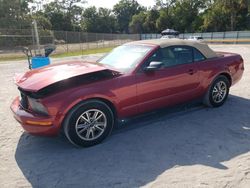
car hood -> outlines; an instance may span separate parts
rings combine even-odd
[[[36,92],[50,85],[63,80],[82,75],[96,72],[110,69],[106,67],[96,63],[85,62],[81,61],[74,61],[76,62],[59,63],[61,64],[51,65],[43,68],[37,69],[32,70],[20,75],[16,75],[15,78],[15,82],[17,86],[24,90],[34,92]]]

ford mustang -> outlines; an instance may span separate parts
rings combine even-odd
[[[162,40],[157,40],[148,40],[136,41],[125,44],[116,48],[111,52],[96,62],[88,62],[74,61],[67,63],[56,64],[30,71],[15,77],[15,81],[20,92],[20,96],[15,99],[11,105],[11,109],[15,118],[27,132],[37,135],[56,135],[62,130],[70,142],[76,145],[86,147],[101,143],[111,132],[116,120],[125,118],[148,112],[160,108],[167,107],[197,99],[201,99],[207,106],[214,107],[220,107],[227,99],[230,87],[241,79],[244,69],[243,60],[240,55],[231,53],[215,52],[208,47],[208,45],[198,42],[178,39]]]

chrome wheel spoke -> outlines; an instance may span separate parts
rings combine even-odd
[[[215,85],[212,92],[212,97],[215,103],[219,103],[223,101],[226,96],[227,92],[227,86],[225,82],[221,81],[216,84]]]
[[[86,136],[85,134],[86,138],[90,138],[90,136],[91,130],[89,129],[87,129]]]
[[[88,127],[88,124],[78,124],[77,127],[77,129],[80,129]]]
[[[86,119],[84,116],[86,114],[82,114],[84,115],[81,115],[81,120],[82,118],[85,122],[90,123],[90,118],[89,120],[88,115]]]
[[[87,121],[90,123],[90,119],[89,112],[86,112]]]
[[[96,119],[99,113],[98,111],[95,111],[93,117],[94,121]]]
[[[85,131],[89,128],[87,127],[84,128],[79,131],[79,134],[83,133]]]
[[[101,114],[95,118],[95,121],[97,121],[104,115],[102,114]]]
[[[213,89],[213,93],[217,93],[218,91],[217,87],[215,86]]]
[[[93,129],[92,128],[88,128],[90,129],[87,129],[86,138],[90,139],[95,137],[95,134]]]
[[[105,126],[103,123],[96,123],[98,124],[94,124],[96,125],[94,126],[97,130],[102,131],[104,130]]]
[[[102,111],[96,109],[86,110],[83,114],[80,115],[75,124],[76,132],[81,139],[89,141],[96,139],[102,135],[106,128],[107,124],[107,119],[105,115]]]
[[[220,92],[221,88],[221,82],[219,82],[218,84],[217,82],[217,87]]]

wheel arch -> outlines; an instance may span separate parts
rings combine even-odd
[[[113,114],[114,120],[116,120],[117,116],[117,109],[114,104],[114,103],[109,100],[105,98],[99,97],[95,97],[91,98],[88,98],[81,100],[77,102],[67,110],[67,111],[64,115],[60,122],[61,128],[62,129],[65,122],[65,121],[70,113],[76,108],[79,106],[80,106],[84,103],[88,101],[94,100],[103,102],[106,105],[110,108]]]
[[[230,84],[231,87],[232,83],[232,78],[230,74],[226,72],[222,72],[224,73],[220,73],[216,78],[219,76],[225,76],[228,80]]]
[[[93,98],[85,99],[84,101],[92,100],[96,100],[100,101],[104,103],[109,107],[110,107],[110,108],[112,111],[115,119],[117,116],[117,109],[114,104],[114,103],[109,100],[105,98],[97,97]]]

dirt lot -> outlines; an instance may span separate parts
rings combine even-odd
[[[35,137],[23,132],[20,126],[12,117],[9,107],[10,103],[18,93],[12,79],[15,73],[27,70],[26,62],[9,62],[0,64],[0,78],[1,82],[0,95],[0,187],[42,187],[120,187],[190,187],[249,187],[250,183],[250,55],[250,46],[236,45],[227,46],[215,45],[211,47],[216,50],[241,53],[245,60],[245,73],[243,78],[236,86],[232,87],[228,101],[223,107],[212,109],[199,106],[185,108],[171,112],[154,113],[148,116],[132,120],[123,127],[115,131],[112,136],[103,143],[95,147],[83,149],[76,148],[67,142],[64,137],[51,138]]]

